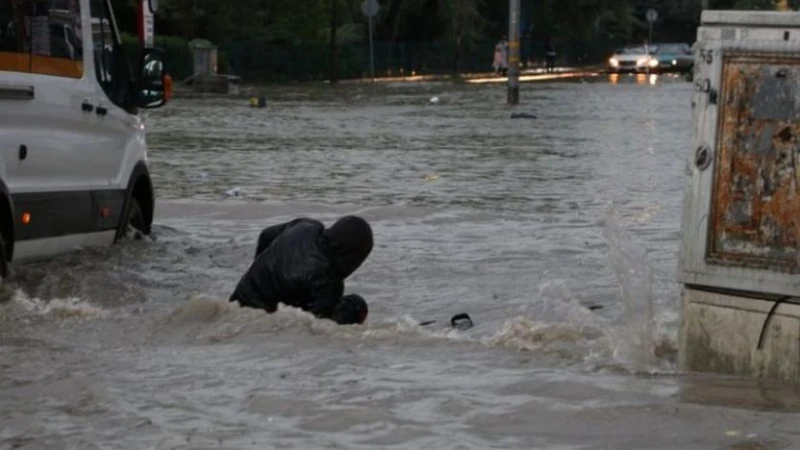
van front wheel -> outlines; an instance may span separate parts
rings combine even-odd
[[[6,239],[1,229],[0,232],[0,279],[6,279],[9,274],[8,247]]]
[[[122,236],[124,238],[132,238],[138,240],[142,239],[144,226],[144,216],[140,205],[137,199],[132,197],[130,200],[130,207],[125,221]]]

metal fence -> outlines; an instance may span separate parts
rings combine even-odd
[[[219,43],[219,71],[239,76],[247,82],[276,82],[325,79],[329,78],[330,48],[327,42],[308,42],[276,43],[256,38]],[[379,77],[419,74],[447,74],[456,72],[457,48],[454,42],[441,41],[437,42],[374,42],[375,75]],[[558,65],[567,66],[590,65],[602,62],[614,51],[615,43],[602,40],[582,41],[554,40]],[[369,76],[370,67],[368,43],[339,44],[337,57],[338,77],[342,80]],[[156,45],[165,49],[168,69],[178,81],[192,75],[191,54],[185,42],[178,38],[163,37],[156,40]],[[462,73],[491,72],[495,42],[487,40],[462,48],[458,60],[458,71]],[[544,43],[526,39],[521,42],[521,61],[523,68],[544,66]]]
[[[330,49],[327,43],[302,42],[289,44],[277,44],[253,39],[243,41],[234,41],[223,44],[221,60],[226,58],[230,72],[251,81],[278,81],[324,79],[329,76],[329,61]],[[458,72],[490,72],[492,68],[493,54],[495,42],[485,41],[461,49],[458,59],[456,45],[451,42],[374,42],[375,76],[392,76],[418,74],[442,74],[455,72],[458,65]],[[554,42],[557,53],[557,65],[588,65],[602,62],[614,51],[615,43],[600,40],[581,42],[563,40]],[[339,45],[337,57],[338,76],[343,79],[369,76],[369,44],[358,44]],[[523,67],[544,66],[544,43],[526,40],[521,42],[521,61]]]

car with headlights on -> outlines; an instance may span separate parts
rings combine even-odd
[[[682,73],[687,73],[692,71],[694,63],[694,58],[690,45],[683,43],[661,43],[656,46],[656,50],[652,56],[658,61],[656,70],[660,73],[667,73],[671,72]]]
[[[658,61],[652,56],[657,47],[652,46],[639,45],[635,46],[628,46],[618,50],[608,59],[608,71],[611,73],[635,73],[646,72],[648,68],[653,69],[658,66]]]

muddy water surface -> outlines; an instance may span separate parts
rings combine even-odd
[[[246,100],[179,99],[164,109],[148,113],[151,168],[157,188],[158,208],[153,238],[102,250],[90,250],[18,269],[0,307],[0,449],[156,449],[349,448],[743,449],[794,448],[800,445],[798,389],[777,383],[678,374],[674,368],[678,289],[674,281],[686,150],[690,144],[691,84],[666,79],[652,85],[624,79],[616,85],[601,81],[523,85],[521,111],[537,114],[537,119],[510,120],[503,86],[431,84],[296,86],[269,89],[267,109],[249,109]],[[304,214],[330,223],[349,212],[365,216],[374,226],[376,248],[367,262],[347,283],[348,291],[364,294],[372,308],[367,326],[342,328],[289,309],[270,315],[229,305],[225,300],[250,262],[260,228]],[[469,312],[477,326],[465,332],[448,328],[450,315]]]

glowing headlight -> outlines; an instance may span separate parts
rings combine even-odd
[[[677,60],[672,60],[672,65],[675,66],[677,65]]]
[[[619,62],[615,57],[614,59],[613,57],[609,59],[609,64],[613,67],[617,67],[619,66]]]
[[[647,63],[647,58],[642,58],[637,60],[637,66],[645,66]]]
[[[649,66],[652,68],[654,68],[658,66],[659,64],[658,60],[653,58],[649,60]]]

